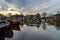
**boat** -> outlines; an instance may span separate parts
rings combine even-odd
[[[21,21],[13,21],[12,25],[13,23],[13,25],[12,29],[15,30],[21,31],[19,26],[20,22]]]
[[[0,25],[0,30],[3,29],[4,29],[8,28],[9,24],[10,23],[5,23],[1,22]]]
[[[19,25],[19,21],[12,22],[12,23],[4,21],[5,22],[1,21],[0,24],[0,31],[3,31],[2,36],[4,33],[4,36],[8,38],[12,38],[13,36],[13,31],[11,30],[19,30],[20,31]],[[12,24],[12,25],[11,26],[11,24]]]

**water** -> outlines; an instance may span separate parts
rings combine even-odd
[[[5,38],[5,40],[60,40],[60,32],[59,28],[54,25],[50,25],[46,23],[42,22],[44,23],[42,23],[39,25],[34,25],[36,24],[32,25],[26,25],[20,26],[21,30],[22,31],[17,31],[13,30],[14,34],[13,38]]]

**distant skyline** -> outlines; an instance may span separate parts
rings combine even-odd
[[[47,12],[50,16],[50,12],[52,14],[53,12],[53,14],[58,11],[60,11],[60,0],[0,0],[0,9],[3,10],[8,10],[10,8],[21,10],[26,10],[30,12],[40,12],[38,13]]]

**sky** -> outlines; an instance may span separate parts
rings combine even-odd
[[[41,15],[42,12],[46,12],[50,15],[51,14],[55,14],[55,12],[60,11],[60,0],[0,0],[0,9],[3,10],[8,10],[12,8],[15,9],[21,10],[29,12],[33,12],[34,13],[39,12]]]

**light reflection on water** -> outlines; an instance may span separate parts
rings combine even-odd
[[[38,25],[39,24],[34,25],[36,24],[32,25],[25,25],[21,26],[20,24],[21,31],[14,31],[13,29],[14,34],[13,38],[4,38],[7,40],[60,40],[60,31],[58,31],[56,27],[53,25],[47,25],[49,24],[42,22],[44,23],[42,23]]]

